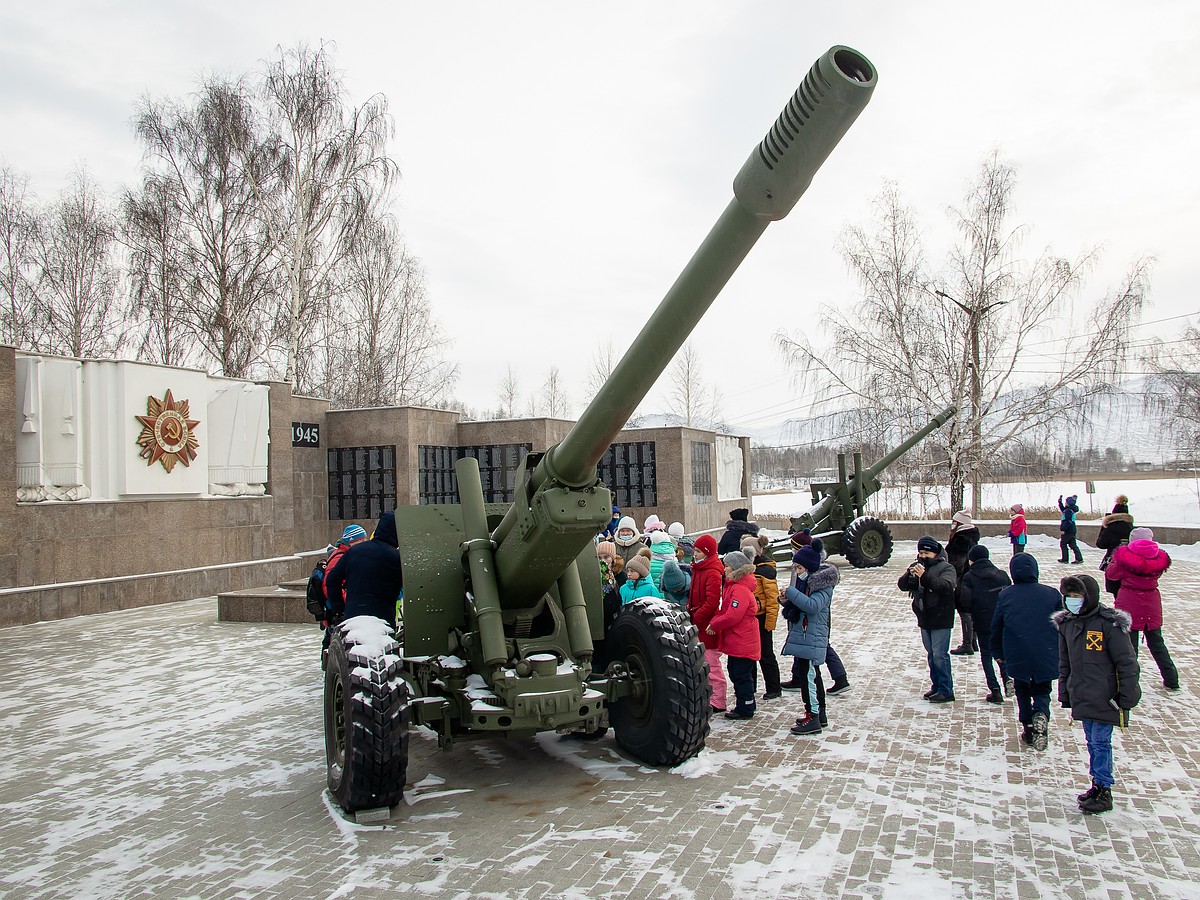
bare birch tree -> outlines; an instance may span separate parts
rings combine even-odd
[[[426,293],[424,272],[418,260],[408,254],[394,219],[386,216],[366,223],[342,262],[340,280],[343,296],[328,325],[326,348],[330,367],[323,387],[338,406],[394,405],[440,405],[448,401],[457,377],[457,367],[446,361],[445,352],[451,343],[443,327],[434,316]]]
[[[825,317],[829,341],[819,352],[806,334],[778,335],[779,345],[797,372],[818,374],[825,394],[817,406],[852,405],[875,411],[882,433],[866,436],[875,442],[894,441],[896,433],[913,430],[950,402],[959,405],[960,416],[933,441],[945,465],[954,509],[962,508],[968,479],[977,483],[987,464],[1018,445],[1024,433],[1066,414],[1078,414],[1083,398],[1106,389],[1126,356],[1130,328],[1140,316],[1148,285],[1149,260],[1136,260],[1118,289],[1093,301],[1085,315],[1074,314],[1073,302],[1096,255],[1090,251],[1071,261],[1045,252],[1029,263],[1017,258],[1023,228],[1010,225],[1015,171],[994,152],[982,165],[962,207],[951,211],[960,237],[940,277],[928,268],[917,219],[891,185],[874,202],[875,220],[873,228],[851,227],[841,237],[841,252],[863,295],[850,311],[831,311]]]
[[[305,362],[313,357],[303,345],[332,290],[325,284],[367,220],[374,198],[385,192],[397,173],[397,166],[386,154],[386,145],[394,130],[383,95],[376,94],[360,106],[349,105],[341,73],[334,68],[331,45],[323,44],[315,49],[302,46],[286,50],[280,47],[267,68],[261,90],[269,132],[272,184],[256,183],[262,210],[270,212],[269,227],[287,280],[286,351],[285,378],[297,389],[311,387],[314,373],[305,370]]]
[[[38,272],[37,292],[47,332],[40,348],[51,353],[80,357],[113,355],[125,340],[123,305],[119,296],[120,272],[114,256],[116,245],[116,224],[114,216],[85,169],[80,168],[72,176],[68,187],[43,215],[37,242]]]
[[[511,418],[515,417],[520,395],[519,384],[510,364],[506,370],[506,374],[500,383],[498,391],[499,406],[497,418]]]
[[[552,366],[549,371],[538,396],[540,402],[537,414],[552,418],[566,418],[570,413],[570,403],[558,366]],[[534,403],[531,398],[531,408]]]
[[[612,341],[610,340],[594,351],[589,368],[585,377],[585,383],[590,396],[594,397],[607,381],[620,359]]]
[[[189,326],[203,351],[223,375],[242,378],[264,373],[268,365],[268,335],[277,285],[273,246],[260,218],[261,196],[254,185],[267,183],[266,155],[261,151],[260,130],[246,85],[241,82],[211,77],[204,80],[191,103],[139,100],[134,127],[144,146],[146,166],[170,183],[179,203],[179,237],[176,264],[180,269]]]
[[[1180,442],[1180,457],[1190,457],[1194,462],[1200,450],[1200,329],[1195,325],[1188,325],[1179,338],[1171,341],[1156,340],[1146,355],[1149,371],[1156,373],[1153,377],[1165,387],[1164,391],[1147,390],[1144,395],[1146,406],[1152,411],[1162,416],[1171,432]]]
[[[0,164],[0,305],[0,342],[22,349],[31,350],[37,347],[42,329],[39,322],[36,291],[37,267],[37,217],[28,188],[28,178]]]
[[[195,356],[196,341],[188,314],[185,280],[186,249],[182,243],[184,231],[182,205],[177,183],[161,174],[146,174],[139,192],[126,190],[121,206],[121,234],[129,253],[130,310],[143,321],[141,344],[138,351],[140,358],[170,366],[182,366],[191,363]]]

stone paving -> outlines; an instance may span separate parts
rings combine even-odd
[[[1144,647],[1143,699],[1129,732],[1116,739],[1116,810],[1085,819],[1073,798],[1087,783],[1082,728],[1067,725],[1056,704],[1049,749],[1044,755],[1018,745],[1014,704],[988,705],[977,657],[954,658],[957,702],[936,708],[919,699],[927,684],[918,633],[895,580],[908,557],[900,550],[883,570],[846,570],[835,597],[834,641],[850,669],[853,691],[830,701],[831,727],[819,737],[793,738],[785,731],[798,710],[798,696],[763,704],[749,723],[715,719],[707,751],[675,772],[648,769],[622,756],[610,738],[583,744],[557,737],[465,743],[443,754],[431,738],[413,734],[407,800],[384,826],[361,827],[340,817],[325,795],[317,630],[311,626],[218,623],[213,599],[3,629],[0,808],[0,895],[7,897],[201,898],[430,896],[515,898],[936,897],[1200,897],[1200,726],[1196,722],[1200,564],[1176,563],[1163,583],[1168,611],[1167,641],[1183,675],[1183,691],[1166,693]],[[1043,581],[1055,584],[1066,567],[1043,562]]]

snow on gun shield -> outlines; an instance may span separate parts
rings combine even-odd
[[[677,765],[704,748],[711,697],[702,647],[686,613],[674,605],[645,598],[625,606],[606,636],[602,631],[602,593],[593,536],[611,520],[611,495],[597,477],[597,463],[769,223],[787,216],[821,165],[868,102],[877,80],[873,65],[858,52],[838,45],[819,58],[734,180],[733,199],[568,435],[546,452],[527,455],[512,506],[484,503],[477,460],[465,457],[456,466],[460,503],[398,508],[396,516],[405,573],[402,619],[396,639],[356,637],[351,627],[335,633],[325,684],[325,727],[330,791],[345,811],[394,805],[401,798],[407,763],[407,731],[410,723],[432,728],[444,749],[459,740],[489,735],[613,727],[617,741],[629,754],[650,765]],[[605,638],[603,661],[595,658],[595,643]],[[575,340],[563,352],[583,352]]]

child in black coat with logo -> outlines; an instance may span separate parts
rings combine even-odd
[[[1059,631],[1059,700],[1064,708],[1071,708],[1071,717],[1082,722],[1089,752],[1091,787],[1077,798],[1081,812],[1091,815],[1113,809],[1111,789],[1114,783],[1111,738],[1114,725],[1128,727],[1129,710],[1140,701],[1139,668],[1130,638],[1130,618],[1128,613],[1099,604],[1099,586],[1090,575],[1065,577],[1060,584],[1066,607],[1052,617]]]

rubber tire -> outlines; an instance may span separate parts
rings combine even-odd
[[[676,766],[703,750],[709,730],[711,691],[704,651],[694,625],[683,609],[660,600],[642,598],[626,604],[616,618],[607,638],[611,660],[622,662],[644,687],[640,695],[619,698],[611,707],[609,717],[618,744],[636,758],[651,766]]]
[[[348,643],[339,627],[334,626],[325,676],[323,705],[328,789],[338,805],[347,813],[395,805],[402,799],[407,770],[410,716],[408,687],[400,676],[399,645],[393,641],[385,645],[383,655],[368,656],[353,642]]]
[[[843,554],[854,568],[866,568],[886,565],[892,555],[893,539],[887,524],[881,519],[871,516],[862,516],[850,523],[843,535]],[[865,552],[862,544],[865,539],[869,548]],[[872,544],[878,539],[878,549]]]

